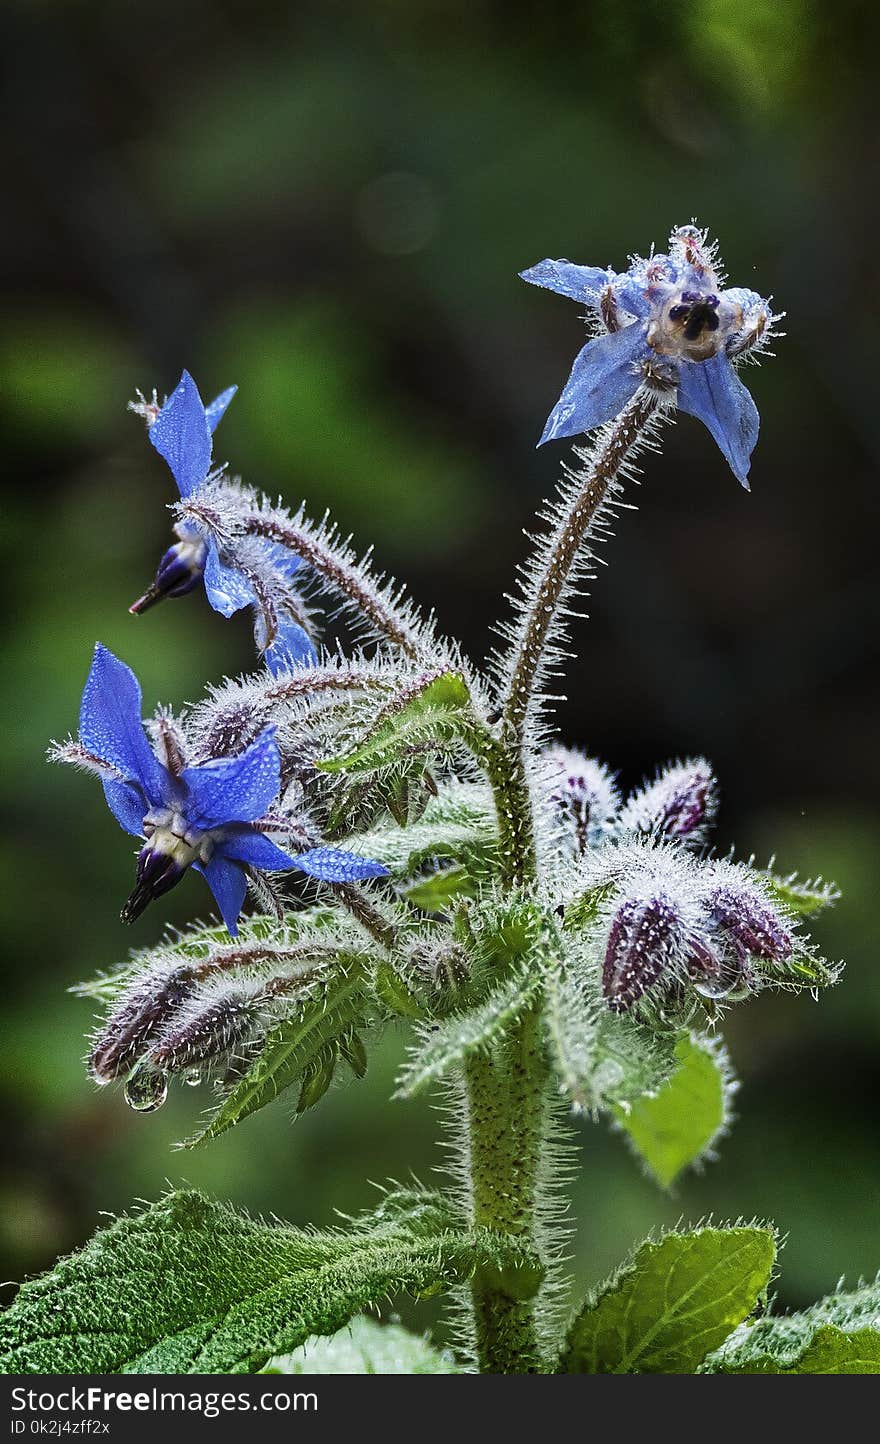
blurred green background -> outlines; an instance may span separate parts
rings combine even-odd
[[[208,910],[204,884],[194,876],[126,932],[117,911],[130,886],[132,854],[92,782],[43,765],[46,741],[72,728],[94,639],[99,637],[139,672],[147,702],[182,702],[252,659],[247,621],[222,622],[196,593],[137,620],[126,614],[166,545],[170,478],[124,405],[137,386],[169,390],[186,364],[208,397],[234,380],[242,387],[218,436],[218,454],[267,491],[332,512],[482,657],[536,506],[553,486],[563,449],[533,446],[583,336],[575,307],[520,284],[516,272],[546,255],[616,265],[694,215],[720,237],[732,280],[771,293],[787,315],[778,357],[748,375],[763,418],[749,497],[738,488],[703,428],[683,417],[648,466],[637,515],[623,514],[570,674],[563,732],[618,767],[627,785],[668,757],[705,751],[723,779],[720,845],[839,879],[846,897],[818,928],[826,953],[849,960],[844,984],[820,1002],[767,997],[731,1016],[727,1034],[742,1081],[737,1123],[719,1161],[667,1198],[641,1176],[620,1139],[595,1126],[579,1131],[577,1269],[594,1280],[648,1227],[685,1216],[772,1216],[788,1235],[780,1296],[793,1305],[880,1265],[880,971],[874,943],[880,834],[877,806],[877,576],[876,210],[876,24],[871,7],[792,0],[642,0],[533,6],[404,0],[367,4],[208,0],[134,7],[96,0],[22,0],[4,7],[5,148],[0,406],[8,487],[3,516],[5,828],[2,833],[4,971],[2,1277],[17,1279],[85,1240],[100,1216],[185,1179],[248,1207],[320,1224],[372,1200],[371,1180],[430,1174],[439,1160],[432,1108],[386,1101],[404,1039],[389,1034],[362,1084],[342,1087],[294,1126],[286,1099],[201,1153],[172,1152],[207,1100],[187,1089],[153,1117],[134,1116],[115,1092],[96,1093],[81,1065],[89,1009],[64,990],[140,945]]]

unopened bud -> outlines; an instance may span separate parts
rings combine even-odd
[[[191,994],[194,986],[190,964],[179,966],[161,982],[149,977],[123,1000],[106,1020],[92,1050],[89,1060],[90,1070],[97,1083],[106,1084],[128,1072],[145,1052],[150,1042]]]
[[[721,928],[750,955],[767,961],[784,962],[790,958],[793,946],[791,934],[771,907],[753,892],[745,888],[724,887],[718,889],[708,901],[707,908],[716,924]]]
[[[701,841],[707,824],[713,819],[717,803],[715,777],[708,763],[701,759],[669,767],[657,779],[631,798],[621,814],[621,822],[624,827],[637,831],[657,834],[681,841]]]
[[[150,1064],[169,1073],[176,1073],[200,1063],[207,1063],[219,1058],[252,1036],[257,1019],[256,1000],[254,996],[243,992],[231,992],[220,997],[214,996],[202,1007],[190,1006],[186,1011],[186,1015],[166,1029],[157,1043],[148,1050]]]
[[[677,908],[662,894],[646,899],[628,899],[618,908],[609,933],[603,970],[603,991],[613,1011],[624,1012],[643,996],[665,972],[672,982],[676,975],[675,967],[681,956],[681,920]]]

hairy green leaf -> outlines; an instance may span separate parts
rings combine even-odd
[[[281,1092],[308,1075],[312,1078],[319,1074],[327,1059],[329,1048],[345,1033],[362,1022],[368,1003],[363,964],[351,955],[344,964],[333,970],[298,1003],[295,1014],[270,1032],[257,1058],[224,1099],[215,1115],[204,1129],[190,1141],[189,1146],[217,1137],[276,1098]]]
[[[473,879],[464,865],[456,865],[437,872],[409,886],[406,891],[407,900],[416,907],[428,912],[445,912],[454,897],[472,895],[474,888]]]
[[[493,859],[497,841],[497,832],[494,811],[484,789],[469,784],[446,784],[436,799],[431,799],[420,820],[405,828],[387,825],[349,835],[345,840],[346,846],[383,863],[395,878],[415,880],[424,868],[435,869],[444,862],[456,861],[476,875],[487,871]]]
[[[736,1226],[729,1228],[707,1227],[684,1233],[670,1233],[657,1242],[645,1242],[631,1260],[597,1294],[589,1298],[570,1328],[559,1371],[573,1373],[692,1373],[765,1296],[775,1257],[775,1233],[769,1228]]]
[[[461,1372],[450,1354],[440,1351],[424,1339],[397,1325],[380,1325],[375,1321],[361,1316],[353,1319],[345,1328],[329,1339],[314,1338],[291,1354],[273,1361],[263,1372],[281,1374],[452,1374]]]
[[[783,905],[788,912],[796,916],[813,916],[838,901],[841,894],[835,884],[826,882],[821,879],[801,881],[794,875],[783,878],[767,871],[760,874],[765,887],[775,901]]]
[[[472,721],[469,692],[463,677],[454,671],[427,674],[388,703],[375,724],[355,748],[343,756],[325,759],[315,765],[327,773],[345,772],[354,773],[371,771],[410,757],[415,752],[443,748],[465,732]]]
[[[514,1246],[486,1230],[462,1231],[444,1199],[411,1191],[355,1223],[350,1231],[309,1232],[253,1220],[194,1191],[173,1193],[135,1217],[123,1217],[95,1235],[83,1250],[59,1262],[51,1273],[25,1284],[0,1321],[0,1369],[6,1373],[241,1373],[258,1371],[272,1356],[295,1349],[312,1336],[336,1333],[351,1317],[388,1295],[405,1291],[417,1295],[461,1283],[483,1264],[514,1266],[518,1256]]]
[[[668,1188],[684,1169],[702,1159],[711,1158],[714,1145],[726,1130],[730,1120],[730,1099],[735,1088],[731,1075],[727,1055],[720,1041],[692,1034],[682,1034],[675,1046],[676,1070],[659,1088],[626,1106],[615,1104],[612,1110],[617,1122],[638,1155],[661,1186]]]
[[[449,1017],[439,1025],[421,1030],[420,1043],[399,1073],[396,1097],[410,1097],[458,1068],[473,1053],[486,1051],[501,1041],[514,1022],[529,1008],[540,990],[541,982],[540,975],[534,972],[522,971],[497,988],[480,1007]]]
[[[857,1374],[880,1373],[880,1283],[880,1278],[851,1292],[841,1292],[828,1296],[803,1312],[778,1317],[769,1316],[752,1325],[742,1325],[705,1363],[704,1372],[740,1374]]]

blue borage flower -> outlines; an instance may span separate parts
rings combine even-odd
[[[129,610],[139,615],[164,597],[183,596],[203,581],[210,605],[227,618],[248,605],[254,609],[256,644],[273,674],[316,660],[315,648],[303,625],[286,610],[299,604],[289,584],[299,568],[301,560],[279,544],[248,538],[221,548],[214,535],[187,522],[178,522],[174,529],[179,539],[162,557],[154,582]],[[162,407],[142,400],[131,408],[147,419],[149,440],[170,467],[182,499],[188,499],[222,474],[212,471],[212,436],[238,388],[231,386],[205,407],[193,378],[184,369],[177,387]]]
[[[759,417],[754,402],[736,374],[734,361],[765,346],[775,319],[768,302],[749,289],[724,288],[714,248],[694,225],[673,230],[668,253],[633,259],[625,272],[547,259],[521,273],[522,279],[588,305],[602,329],[580,352],[538,443],[585,433],[617,416],[644,381],[676,395],[677,407],[705,423],[740,483],[747,489],[750,458],[758,437]]]
[[[174,886],[190,866],[205,876],[230,934],[235,935],[247,884],[246,868],[273,871],[295,869],[327,883],[348,883],[387,875],[387,869],[378,863],[338,848],[318,847],[290,856],[260,830],[272,823],[265,815],[280,792],[280,759],[273,726],[268,727],[238,756],[209,759],[187,767],[175,749],[165,749],[166,761],[160,760],[149,743],[141,719],[141,689],[133,671],[99,643],[82,695],[79,723],[80,742],[56,749],[56,756],[99,774],[110,811],[124,830],[146,840],[138,858],[136,886],[122,910],[123,921],[132,922],[151,901]]]

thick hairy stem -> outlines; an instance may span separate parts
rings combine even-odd
[[[371,622],[374,628],[411,658],[417,658],[420,650],[417,636],[404,615],[391,604],[379,587],[374,586],[365,578],[363,569],[350,562],[340,549],[328,544],[321,531],[297,525],[295,519],[280,520],[268,514],[256,513],[247,518],[243,526],[244,531],[279,543],[295,554],[349,601]]]
[[[548,1094],[539,1015],[534,1011],[519,1022],[503,1045],[488,1056],[474,1055],[466,1066],[469,1137],[469,1171],[473,1222],[531,1245],[538,1256],[536,1205],[548,1115]],[[480,1270],[473,1279],[471,1289],[478,1364],[481,1373],[533,1373],[545,1370],[536,1321],[536,1295],[540,1281],[540,1272],[499,1273]]]
[[[532,804],[522,757],[517,751],[487,733],[482,733],[476,750],[491,785],[498,823],[501,863],[501,880],[510,888],[521,888],[535,879],[536,861]]]
[[[509,682],[504,707],[502,736],[509,746],[521,749],[536,688],[545,660],[548,641],[552,636],[571,578],[585,541],[624,462],[643,437],[644,430],[658,409],[659,395],[643,386],[609,429],[603,444],[594,454],[581,482],[544,546],[539,570],[523,596],[523,624],[509,670]]]

